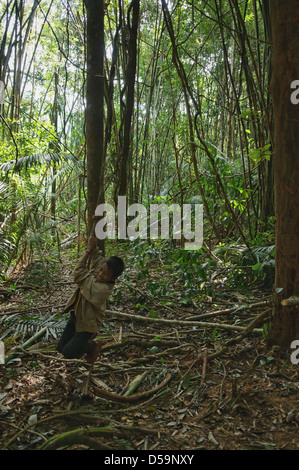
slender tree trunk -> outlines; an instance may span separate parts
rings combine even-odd
[[[51,119],[51,123],[54,127],[56,134],[58,130],[58,123],[58,101],[59,79],[59,71],[55,70],[54,73],[54,98],[52,112],[50,117]],[[54,160],[52,171],[52,175],[53,179],[52,183],[51,206],[51,216],[54,222],[56,219],[56,164]],[[49,146],[49,150],[53,152],[57,152],[59,144],[50,142]],[[52,235],[54,235],[56,231],[54,226],[52,230]]]
[[[136,66],[137,44],[137,35],[139,16],[140,0],[132,0],[128,13],[128,19],[130,14],[130,10],[132,7],[132,25],[128,24],[130,33],[129,38],[129,55],[126,76],[126,106],[124,126],[122,155],[121,164],[120,178],[119,195],[126,195],[128,186],[128,175],[129,163],[131,152],[131,145],[132,141],[131,134],[131,128],[134,103],[134,94],[135,84]]]
[[[19,4],[17,0],[15,3],[16,16],[15,37],[14,37],[16,45],[15,47],[14,70],[14,74],[13,87],[11,99],[12,103],[11,109],[11,113],[10,117],[12,122],[11,127],[14,132],[18,132],[19,128],[19,122],[18,124],[20,109],[20,101],[21,81],[21,77],[23,54],[22,48],[23,42],[23,22],[24,6],[21,0]]]
[[[86,4],[87,20],[87,82],[86,97],[87,101],[86,116],[86,136],[87,158],[87,195],[88,217],[88,233],[90,234],[93,228],[93,218],[97,205],[104,202],[104,191],[103,182],[104,168],[103,159],[104,137],[104,35],[104,0],[85,0]],[[104,244],[101,240],[99,248],[104,249]]]
[[[299,52],[299,4],[297,0],[290,0],[283,2],[276,0],[271,0],[270,5],[273,50],[272,57],[272,80],[271,87],[275,127],[274,132],[274,181],[276,224],[276,266],[274,302],[274,307],[270,330],[271,340],[285,348],[290,347],[291,341],[299,338],[299,313],[298,306],[282,306],[281,301],[293,296],[299,296],[299,159],[298,154],[299,150],[299,104],[293,104],[291,100],[291,83],[299,78],[299,63],[297,59]]]

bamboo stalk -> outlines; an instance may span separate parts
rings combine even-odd
[[[148,373],[148,371],[143,372],[145,373],[136,376],[131,383],[128,388],[123,395],[124,396],[126,397],[132,395],[135,390],[136,390]]]

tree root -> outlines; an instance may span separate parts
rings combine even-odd
[[[100,396],[109,400],[118,402],[123,403],[129,403],[141,400],[142,399],[147,398],[155,393],[165,386],[172,378],[173,376],[172,374],[168,374],[164,380],[156,387],[152,389],[138,394],[126,396],[117,394],[115,393],[109,392],[99,387],[95,387],[94,389],[94,393],[98,396]]]
[[[92,449],[97,450],[117,450],[117,446],[112,447],[100,440],[97,436],[103,436],[121,439],[127,438],[128,432],[133,433],[139,433],[147,435],[159,435],[164,430],[147,428],[136,426],[132,426],[120,424],[114,422],[107,426],[100,427],[80,428],[65,432],[58,435],[54,436],[40,446],[39,450],[53,450],[64,447],[68,447],[74,445],[86,445]]]
[[[81,444],[82,445],[86,445],[91,448],[97,450],[112,450],[114,449],[97,438],[95,440],[94,436],[106,434],[107,435],[115,434],[113,428],[112,430],[110,425],[106,427],[85,429],[80,428],[73,430],[54,436],[40,446],[39,450],[53,450],[64,447]]]

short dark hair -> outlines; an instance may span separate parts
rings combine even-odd
[[[110,256],[106,261],[108,268],[112,270],[114,275],[117,277],[118,277],[121,275],[125,268],[125,265],[122,259],[122,258],[115,256]]]

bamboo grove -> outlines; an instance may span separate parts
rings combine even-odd
[[[180,0],[142,1],[110,0],[104,6],[105,59],[104,64],[104,144],[105,164],[103,177],[105,201],[114,204],[124,189],[130,203],[139,202],[146,205],[158,201],[185,203],[199,201],[204,205],[205,241],[213,240],[214,246],[227,240],[239,240],[247,246],[262,242],[273,243],[272,118],[269,90],[271,55],[268,1],[248,0]],[[0,191],[0,239],[1,265],[5,269],[18,260],[26,261],[35,253],[46,252],[53,244],[60,252],[61,244],[86,231],[86,107],[87,55],[86,5],[84,1],[54,0],[2,0],[0,6],[0,79],[4,87],[1,104]],[[137,4],[135,48],[129,47],[132,39],[134,4]],[[129,63],[134,63],[133,77],[128,72]],[[134,94],[127,94],[134,81]]]

